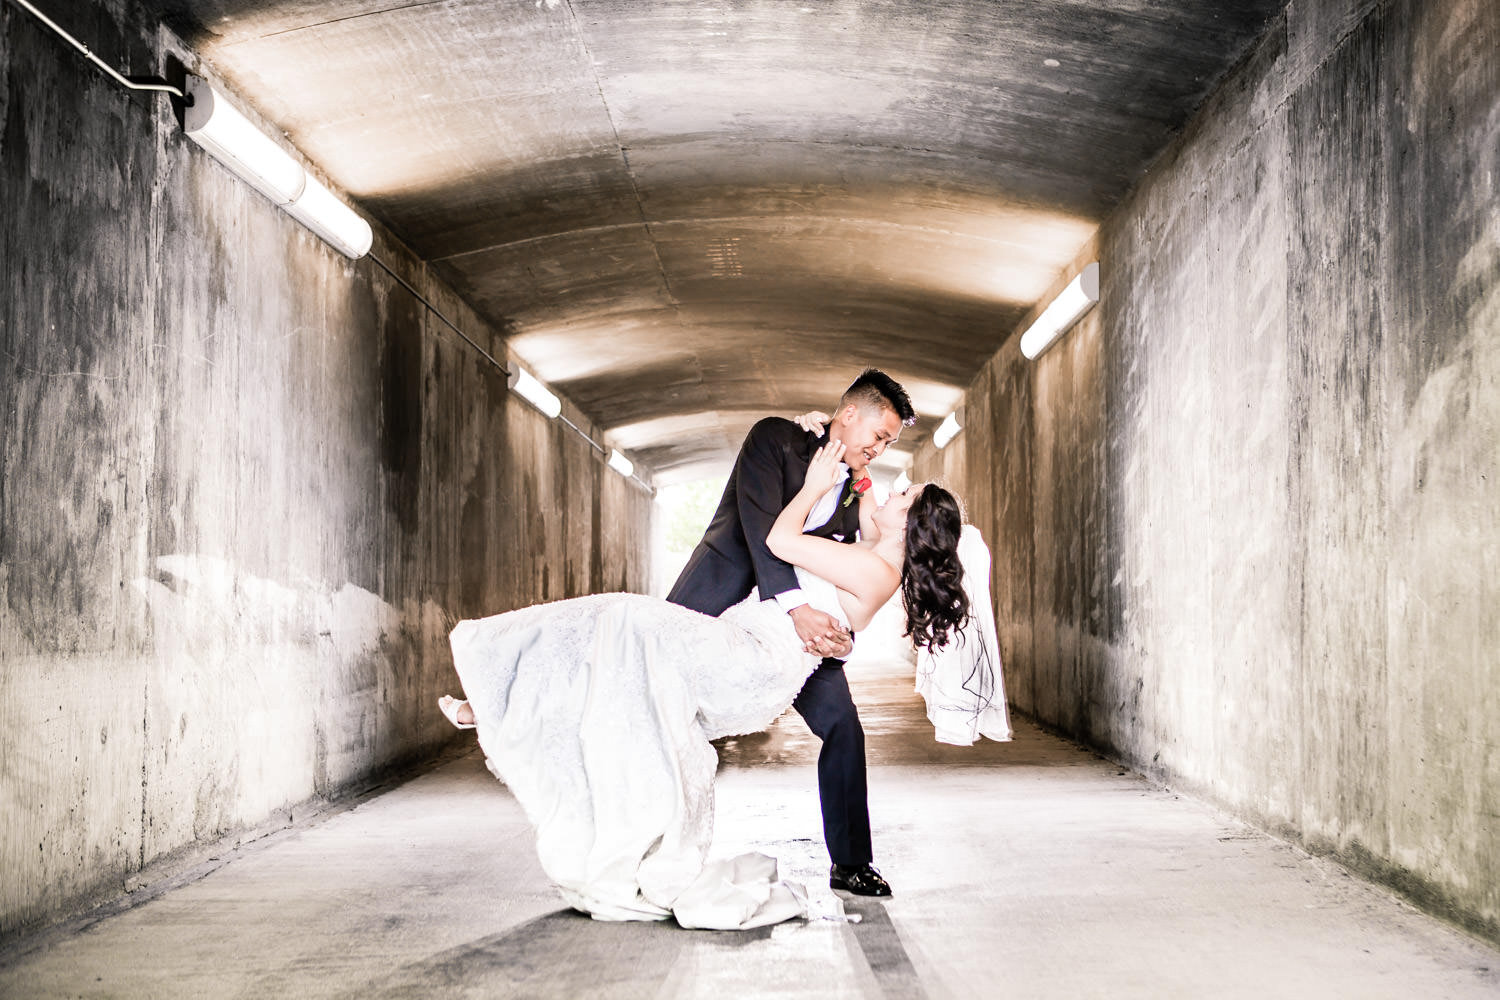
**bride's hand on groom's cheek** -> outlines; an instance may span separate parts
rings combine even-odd
[[[807,475],[808,482],[814,483],[824,491],[832,487],[836,481],[838,465],[845,452],[845,446],[839,442],[831,442],[817,450],[810,462]]]

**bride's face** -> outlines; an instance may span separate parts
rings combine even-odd
[[[876,510],[874,520],[882,535],[889,533],[899,534],[905,528],[909,509],[926,484],[918,483],[909,486],[901,492],[890,494],[887,502]]]

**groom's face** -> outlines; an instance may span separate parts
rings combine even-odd
[[[841,409],[829,436],[847,446],[843,461],[855,472],[863,472],[868,464],[884,452],[886,448],[898,439],[902,424],[896,413],[891,408],[863,408],[852,404]]]

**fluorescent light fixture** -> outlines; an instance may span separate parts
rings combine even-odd
[[[561,413],[561,404],[559,398],[548,390],[539,380],[513,362],[507,362],[508,387],[529,402],[540,411],[550,418],[555,418]]]
[[[957,410],[948,415],[933,435],[933,443],[939,449],[945,448],[962,429]]]
[[[609,467],[624,477],[628,478],[634,473],[634,465],[626,456],[617,449],[612,449],[608,462]]]
[[[1020,338],[1020,349],[1027,359],[1035,359],[1059,336],[1077,322],[1099,300],[1099,263],[1094,262],[1087,265],[1042,313]]]
[[[190,100],[184,111],[184,130],[188,137],[201,146],[278,205],[290,204],[302,192],[306,174],[300,163],[276,143],[261,132],[202,78],[190,75],[186,79],[186,91]]]
[[[187,136],[341,252],[356,259],[369,251],[372,240],[371,226],[312,177],[293,156],[259,130],[204,79],[190,75],[185,79],[188,102],[184,110],[184,130]]]
[[[339,200],[312,176],[306,176],[303,191],[286,209],[289,213],[330,244],[350,258],[357,259],[369,251],[372,241],[372,231],[368,223]]]
[[[907,471],[902,469],[898,474],[893,482],[892,488],[893,492],[899,493],[904,491],[912,485],[912,481]]]

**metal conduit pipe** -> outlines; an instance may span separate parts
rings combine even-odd
[[[93,54],[89,48],[53,21],[27,0],[13,0],[21,7],[26,10],[79,51],[87,59],[105,72],[120,85],[132,90],[165,92],[185,100],[188,98],[182,90],[164,83],[139,83],[131,81]]]

